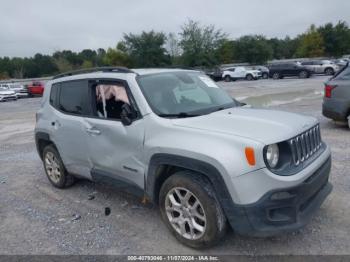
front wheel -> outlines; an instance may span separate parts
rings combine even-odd
[[[211,246],[218,242],[224,235],[226,231],[226,219],[218,201],[215,196],[214,190],[209,181],[203,176],[191,171],[180,171],[171,176],[163,184],[160,191],[159,202],[162,218],[169,229],[181,243],[194,248],[201,248]]]
[[[233,79],[228,75],[226,75],[224,78],[225,82],[229,82]]]
[[[250,81],[253,80],[253,76],[250,74],[249,73],[246,77],[246,80]]]

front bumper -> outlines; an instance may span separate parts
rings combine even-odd
[[[234,205],[229,214],[226,214],[231,225],[236,232],[243,235],[260,236],[269,236],[278,234],[284,232],[293,231],[302,227],[308,223],[312,216],[319,208],[326,198],[330,193],[332,189],[332,185],[328,181],[329,175],[331,168],[331,158],[329,157],[325,163],[303,182],[297,186],[271,191],[267,193],[255,203],[247,205]]]
[[[4,101],[17,100],[18,96],[17,98],[17,95],[9,95],[7,96],[2,96],[0,97],[0,101]]]

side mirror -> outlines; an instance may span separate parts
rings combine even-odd
[[[135,119],[136,113],[130,105],[126,103],[124,103],[124,105],[122,107],[121,117],[121,121],[123,125],[128,126],[132,124],[134,117]]]

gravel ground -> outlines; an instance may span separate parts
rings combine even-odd
[[[14,102],[0,103],[0,254],[218,254],[231,254],[252,255],[275,254],[350,254],[350,179],[348,175],[350,152],[350,131],[345,127],[338,126],[321,116],[322,93],[324,77],[315,77],[307,80],[291,79],[277,80],[240,81],[229,83],[218,83],[226,90],[239,99],[257,106],[266,106],[282,110],[296,112],[317,117],[321,124],[323,138],[331,147],[333,155],[333,163],[331,179],[335,189],[309,224],[303,229],[293,233],[271,238],[253,238],[236,235],[230,230],[224,240],[216,247],[203,251],[192,250],[178,243],[171,235],[161,221],[157,208],[142,205],[140,199],[109,187],[86,181],[79,181],[74,187],[64,190],[55,189],[49,184],[36,151],[33,136],[33,130],[35,123],[35,112],[40,104],[40,98],[25,99]],[[106,206],[112,211],[109,216],[104,215]]]

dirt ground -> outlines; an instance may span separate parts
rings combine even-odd
[[[61,190],[52,187],[46,177],[40,160],[37,154],[33,137],[33,130],[35,123],[35,113],[40,104],[40,98],[23,99],[15,102],[0,103],[0,254],[217,254],[261,255],[266,254],[350,254],[350,179],[348,170],[350,166],[350,131],[346,127],[338,126],[321,115],[322,94],[324,77],[315,77],[307,80],[292,79],[278,80],[239,81],[230,83],[219,83],[223,88],[239,99],[257,106],[264,106],[276,109],[296,112],[317,117],[321,124],[323,140],[331,146],[333,163],[331,177],[334,188],[332,193],[306,227],[296,232],[269,238],[253,238],[236,235],[231,229],[220,244],[208,250],[199,251],[188,248],[177,242],[162,223],[157,208],[143,206],[138,198],[105,186],[86,181],[80,181],[69,189]],[[111,215],[105,216],[105,207],[111,208]]]

